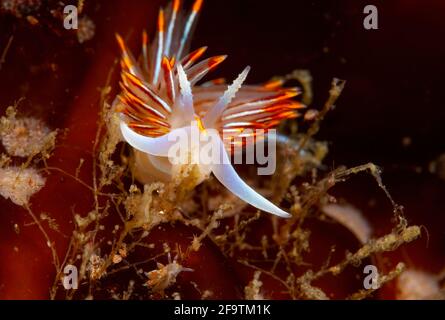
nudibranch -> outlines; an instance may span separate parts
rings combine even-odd
[[[129,51],[121,37],[117,34],[117,39],[122,52],[121,65],[121,91],[116,100],[116,110],[121,113],[120,127],[123,138],[135,149],[137,171],[146,171],[146,174],[139,174],[135,177],[144,182],[144,176],[151,174],[154,168],[167,176],[171,176],[174,165],[169,159],[171,150],[177,142],[176,138],[184,133],[193,137],[193,130],[205,136],[210,132],[218,134],[205,142],[192,140],[190,145],[184,145],[185,152],[193,157],[194,147],[211,147],[221,160],[210,163],[196,163],[204,179],[212,173],[230,191],[244,201],[261,210],[283,217],[289,217],[289,214],[256,192],[241,179],[230,162],[230,154],[235,143],[241,141],[234,138],[253,136],[255,142],[262,138],[256,136],[256,131],[274,128],[281,120],[299,117],[298,109],[304,106],[293,98],[299,94],[298,88],[283,88],[281,81],[271,81],[262,85],[243,85],[250,69],[248,66],[228,87],[222,79],[196,85],[202,78],[224,60],[227,56],[218,56],[200,60],[206,50],[206,46],[188,53],[191,33],[204,0],[195,0],[190,14],[184,15],[180,10],[181,4],[180,0],[175,0],[165,9],[160,9],[155,39],[149,44],[147,33],[142,33],[142,52],[138,61]]]

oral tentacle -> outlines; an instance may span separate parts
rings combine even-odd
[[[172,130],[169,133],[156,138],[148,137],[137,133],[129,127],[125,121],[120,121],[120,128],[124,139],[134,148],[140,151],[156,156],[161,156],[165,157],[169,156],[169,152],[174,145],[178,143],[176,137],[183,137],[190,136],[191,131],[190,127],[184,127]]]

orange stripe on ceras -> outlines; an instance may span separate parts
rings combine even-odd
[[[223,137],[224,143],[229,145],[233,147],[240,146],[244,147],[245,146],[249,143],[254,143],[259,139],[264,139],[265,133],[259,133],[258,131],[248,132],[241,131],[238,133],[232,134],[224,133],[225,130],[223,130]],[[268,129],[264,127],[262,129],[266,130]]]
[[[133,66],[133,65],[129,57],[127,49],[124,41],[120,35],[116,33],[115,36],[122,53],[121,63],[122,67],[124,67],[130,71]]]
[[[211,83],[214,85],[220,85],[225,84],[226,80],[225,78],[219,78],[211,80]]]
[[[298,89],[287,89],[282,93],[284,94],[283,98],[285,99],[290,98],[292,98],[296,96],[300,93]]]
[[[271,128],[277,125],[283,120],[288,119],[292,119],[297,118],[300,114],[296,112],[290,111],[289,112],[285,112],[272,116],[270,120],[265,121],[264,124],[267,128]]]
[[[267,89],[276,89],[282,86],[284,82],[283,80],[273,80],[264,84],[263,87]]]
[[[137,112],[132,103],[125,103],[125,108],[122,112],[124,115],[133,120],[131,123],[134,125],[136,124],[141,125],[151,125],[160,130],[168,130],[170,129],[170,125],[166,122],[159,119],[155,116],[150,116],[145,113],[142,114]]]
[[[163,9],[161,9],[159,10],[158,21],[158,31],[162,33],[164,32],[165,28],[165,24],[164,13]]]
[[[150,69],[150,63],[149,58],[148,45],[149,41],[147,31],[145,30],[143,30],[142,35],[142,61],[143,59],[142,64],[144,69],[146,73],[148,73]]]
[[[170,125],[166,122],[160,120],[155,117],[151,116],[140,117],[140,121],[136,121],[138,122],[142,122],[141,125],[146,124],[156,124],[156,127],[159,127],[170,128]]]
[[[126,51],[125,46],[125,44],[121,36],[117,33],[116,32],[115,36],[119,46],[122,52],[125,52]]]
[[[298,104],[290,103],[283,103],[282,102],[260,109],[263,111],[261,112],[266,112],[283,111],[288,110],[299,109]]]
[[[296,96],[299,94],[299,91],[294,89],[289,89],[287,90],[282,90],[277,93],[277,94],[270,96],[262,98],[258,98],[250,101],[241,102],[237,104],[234,104],[229,107],[233,108],[237,107],[235,108],[241,107],[245,105],[254,104],[256,103],[269,104],[273,103],[273,107],[276,103],[280,102],[283,103],[283,100],[287,100]]]
[[[133,127],[129,125],[130,128],[136,132],[142,135],[150,137],[159,137],[164,135],[170,131],[168,130],[162,130],[152,129]]]
[[[144,101],[135,95],[126,87],[122,85],[120,86],[123,87],[123,88],[125,96],[128,100],[127,104],[132,106],[134,109],[137,108],[135,111],[138,112],[143,112],[146,114],[148,113],[157,117],[163,118],[167,117],[161,112],[155,108],[150,106],[146,107]]]
[[[117,108],[116,111],[119,112],[136,121],[142,121],[142,118],[147,115],[147,113],[139,107],[135,106],[130,100],[129,98],[125,96],[119,95],[118,97],[121,102],[122,105]]]
[[[203,0],[196,0],[193,6],[192,11],[195,13],[199,12],[202,6],[203,2]]]
[[[134,121],[141,122],[142,122],[142,117],[136,114],[135,113],[132,109],[131,111],[130,108],[131,108],[129,104],[125,103],[125,106],[123,110],[121,111],[120,112],[126,116]]]
[[[121,112],[129,116],[133,117],[133,116],[141,121],[145,120],[149,120],[154,122],[165,127],[170,127],[169,123],[163,120],[163,118],[156,113],[151,109],[144,106],[144,102],[136,96],[130,92],[124,89],[123,95],[119,95],[120,100],[124,106],[123,111],[121,106],[117,111]]]
[[[136,118],[141,119],[149,114],[150,114],[154,115],[148,110],[141,106],[140,101],[138,101],[136,97],[129,92],[124,89],[126,88],[123,88],[124,92],[123,96],[119,95],[119,97],[121,101],[124,106],[124,109],[120,108],[117,111],[125,114],[132,117],[132,118]]]
[[[122,78],[123,80],[128,82],[129,81],[133,83],[133,85],[134,85],[145,92],[143,83],[142,82],[139,78],[135,76],[128,72],[124,72],[123,74],[122,72]]]
[[[253,102],[264,101],[265,103],[270,102],[277,102],[285,100],[290,99],[300,94],[299,90],[295,89],[285,89],[283,90],[278,91],[278,94],[264,98],[260,98],[256,100],[250,101]]]
[[[148,35],[146,30],[143,30],[142,35],[142,42],[144,46],[147,46],[148,44]]]
[[[164,77],[165,81],[167,84],[167,94],[173,104],[174,101],[173,90],[173,85],[172,71],[172,67],[168,58],[167,57],[163,57],[162,62],[162,67],[164,71]]]
[[[162,65],[165,69],[165,70],[170,72],[172,68],[170,61],[165,55],[162,60]]]
[[[186,57],[187,58],[183,60],[183,67],[186,68],[187,68],[203,55],[207,48],[208,47],[204,46],[194,51]]]
[[[121,65],[124,69],[125,68],[130,71],[132,69],[133,65],[130,59],[126,56],[124,56],[121,60]]]
[[[207,47],[205,46],[199,48],[193,52],[190,58],[190,60],[192,63],[198,59],[204,54],[207,49]]]
[[[261,123],[252,121],[248,124],[244,124],[239,126],[229,127],[225,127],[222,129],[227,130],[236,130],[243,131],[247,129],[260,129],[264,127],[265,126]]]
[[[210,58],[209,57],[208,68],[210,70],[214,68],[221,63],[227,58],[227,55],[220,55],[222,56],[218,56]]]
[[[124,80],[126,80],[132,82],[137,88],[141,90],[146,94],[153,100],[162,108],[163,108],[162,104],[158,101],[160,98],[155,96],[155,93],[150,91],[142,82],[139,78],[131,74],[132,73],[125,72],[123,75]]]
[[[179,0],[175,0],[173,3],[173,10],[174,12],[178,12],[179,10],[180,5],[181,1]]]

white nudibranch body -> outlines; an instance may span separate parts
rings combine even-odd
[[[196,0],[191,14],[185,18],[179,13],[180,1],[176,0],[166,11],[168,15],[168,26],[165,31],[164,10],[160,10],[158,21],[157,37],[149,49],[146,33],[143,34],[142,53],[139,64],[127,49],[122,39],[117,36],[122,52],[121,66],[122,70],[121,92],[116,103],[116,110],[122,113],[120,128],[124,139],[136,150],[135,155],[140,161],[138,171],[143,171],[145,165],[153,167],[166,177],[171,176],[174,166],[188,163],[197,164],[203,180],[212,173],[224,186],[241,199],[259,209],[283,217],[290,217],[287,213],[256,192],[241,179],[230,162],[230,154],[232,150],[263,139],[265,131],[274,127],[282,120],[298,117],[296,110],[304,107],[300,103],[291,99],[299,93],[297,89],[284,89],[281,82],[275,81],[258,86],[242,86],[251,68],[247,67],[229,87],[220,79],[201,85],[196,85],[206,74],[224,60],[225,56],[213,57],[197,62],[205,51],[205,46],[182,57],[188,47],[190,31],[202,4],[202,0]]]

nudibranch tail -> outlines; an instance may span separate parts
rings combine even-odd
[[[221,164],[214,164],[212,167],[212,171],[216,178],[229,190],[238,197],[244,201],[259,209],[281,217],[287,218],[291,217],[290,214],[281,209],[255,191],[241,179],[231,164],[223,142],[220,139],[217,143],[223,159]]]

